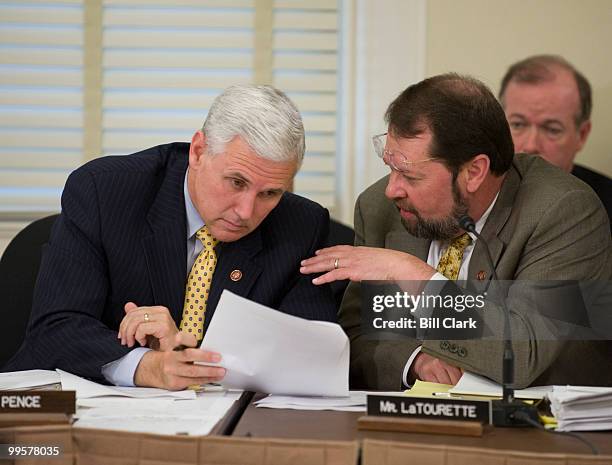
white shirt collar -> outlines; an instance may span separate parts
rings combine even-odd
[[[483,214],[479,220],[475,224],[475,228],[479,235],[480,234],[496,202],[499,195],[499,192],[498,192],[487,209]],[[477,238],[474,234],[469,232],[468,233],[474,242]]]
[[[187,240],[194,236],[196,232],[204,226],[204,221],[195,207],[190,197],[187,181],[189,168],[188,167],[185,174],[184,183],[184,193],[186,213],[187,227]]]

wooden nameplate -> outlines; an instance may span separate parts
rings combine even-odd
[[[363,430],[386,431],[416,433],[439,434],[479,437],[483,436],[483,427],[482,423],[475,421],[461,421],[437,419],[430,419],[367,415],[358,418],[358,429]]]
[[[76,395],[75,391],[0,391],[0,415],[11,414],[35,414],[58,413],[69,415],[75,413],[76,409]]]

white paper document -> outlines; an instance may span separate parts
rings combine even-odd
[[[60,383],[60,376],[56,371],[46,370],[29,370],[25,371],[18,371],[14,372],[0,373],[0,390],[25,389],[31,389],[45,387],[55,384]]]
[[[349,397],[310,397],[296,396],[270,395],[254,403],[258,407],[282,409],[307,410],[326,410],[343,411],[366,412],[367,396],[371,394],[378,395],[388,395],[403,396],[403,392],[356,391],[355,391],[350,391]]]
[[[202,344],[202,348],[220,353],[223,357],[219,365],[227,370],[223,386],[273,394],[348,397],[349,341],[341,327],[333,323],[308,320],[285,314],[236,295],[224,290]]]
[[[304,410],[329,410],[352,411],[364,411],[366,403],[366,392],[362,391],[351,391],[348,397],[303,397],[295,396],[273,395],[268,396],[254,403],[258,407]]]
[[[494,381],[482,376],[468,372],[464,372],[458,383],[452,388],[448,392],[453,395],[472,395],[492,397],[497,397],[501,398],[503,394],[503,389],[501,385]],[[514,397],[518,399],[541,399],[545,397],[547,393],[552,391],[553,386],[535,386],[524,389],[515,390]]]

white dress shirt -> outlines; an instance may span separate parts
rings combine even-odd
[[[450,241],[445,241],[433,240],[430,245],[427,261],[428,266],[436,268],[443,254],[450,244]],[[469,263],[477,238],[473,233],[468,233],[472,240],[470,244],[465,248],[458,276],[458,280],[468,280],[468,275]],[[402,375],[402,381],[405,386],[411,386],[408,383],[408,376],[410,368],[414,360],[421,350],[422,346],[418,346],[413,352],[409,358],[404,368]],[[499,192],[493,200],[485,212],[475,224],[476,232],[480,233],[498,197]],[[445,276],[438,272],[432,276],[431,280],[448,280]]]

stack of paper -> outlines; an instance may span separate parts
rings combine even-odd
[[[169,399],[134,399],[124,398],[104,399],[87,399],[79,403],[75,427],[117,430],[148,433],[174,435],[207,435],[217,423],[227,412],[241,393],[237,391],[225,392],[203,393],[193,400]]]
[[[44,370],[29,370],[27,371],[18,371],[14,372],[0,373],[0,390],[46,389],[50,389],[59,388],[60,376],[56,371]]]
[[[551,404],[551,410],[558,423],[558,431],[584,431],[607,430],[612,429],[612,388],[608,387],[564,386],[554,386],[553,391],[547,395]]]
[[[178,434],[201,435],[208,434],[217,423],[223,417],[240,395],[242,391],[229,391],[204,392],[197,394],[193,390],[173,391],[151,388],[105,386],[79,377],[64,371],[58,370],[63,390],[76,390],[77,402],[77,410],[75,427],[105,429],[173,435]]]

